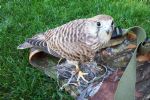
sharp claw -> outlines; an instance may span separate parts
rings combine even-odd
[[[78,74],[77,82],[78,80],[78,83],[80,78],[84,80],[87,84],[89,82],[82,76],[87,75],[88,75],[88,73],[84,73],[81,71],[79,71]]]

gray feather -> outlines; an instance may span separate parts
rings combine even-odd
[[[60,55],[56,53],[56,52],[49,48],[48,50],[47,43],[45,41],[36,39],[33,38],[34,39],[30,38],[32,39],[29,39],[26,41],[35,47],[43,49],[43,51],[44,51],[56,57],[60,57]]]
[[[26,42],[22,43],[24,44],[20,44],[17,48],[18,49],[25,49],[33,47],[30,43]]]
[[[47,48],[47,44],[46,41],[41,40],[32,38],[30,39],[28,39],[25,41],[32,45],[36,47],[43,48]]]
[[[48,51],[47,44],[45,41],[37,39],[38,38],[29,38],[31,39],[27,39],[26,42],[25,42],[17,47],[17,49],[25,49],[33,47],[36,48],[41,49],[45,52],[50,54],[56,57],[61,57],[61,56],[51,49],[50,50],[50,47]]]

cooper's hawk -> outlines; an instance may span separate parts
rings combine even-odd
[[[81,78],[85,81],[87,82],[87,80],[82,76],[87,74],[80,71],[78,65],[80,63],[88,62],[94,58],[96,51],[97,51],[110,40],[114,26],[113,18],[111,16],[105,15],[98,15],[91,18],[79,19],[72,21],[69,22],[63,25],[53,29],[51,29],[41,34],[40,34],[28,39],[22,44],[18,46],[18,49],[32,48],[36,48],[41,49],[45,52],[46,52],[54,56],[67,59],[68,62],[73,64],[75,65],[78,72],[78,76],[77,80],[79,80]]]

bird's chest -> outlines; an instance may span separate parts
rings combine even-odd
[[[101,43],[100,43],[98,38],[88,37],[87,36],[86,43],[91,50],[96,52],[100,47],[101,45]]]
[[[96,52],[97,51],[101,48],[101,43],[97,42],[95,43],[93,43],[90,47],[92,50]]]

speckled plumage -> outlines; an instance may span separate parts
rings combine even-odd
[[[113,18],[107,15],[98,15],[96,16],[91,18],[79,19],[72,21],[69,22],[63,25],[53,29],[51,29],[42,34],[34,36],[35,37],[26,40],[26,42],[18,47],[19,49],[32,48],[30,47],[38,48],[42,49],[42,50],[55,56],[58,57],[66,58],[67,60],[72,61],[84,62],[89,61],[95,56],[95,52],[108,42],[110,40],[112,32],[114,27],[113,22]],[[100,23],[100,27],[98,23],[98,21]]]

